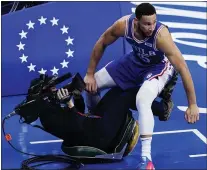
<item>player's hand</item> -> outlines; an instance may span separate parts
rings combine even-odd
[[[63,100],[69,97],[69,94],[68,89],[64,89],[62,88],[57,91],[57,96],[59,100]]]
[[[93,74],[86,74],[85,78],[84,76],[84,81],[86,85],[86,89],[88,92],[95,93],[97,92],[97,86],[95,78]]]
[[[196,104],[192,104],[194,105],[190,105],[187,109],[185,113],[185,118],[188,123],[194,123],[199,120],[199,110]]]

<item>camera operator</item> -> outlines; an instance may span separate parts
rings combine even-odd
[[[124,91],[117,87],[113,88],[107,92],[97,106],[95,110],[96,115],[91,116],[87,116],[87,114],[84,114],[85,110],[85,103],[80,91],[76,90],[70,92],[66,89],[56,89],[55,87],[51,87],[50,90],[55,96],[48,96],[47,98],[39,100],[34,104],[32,108],[29,108],[29,112],[37,113],[42,125],[47,132],[59,138],[64,140],[64,144],[68,146],[89,146],[97,148],[110,153],[110,149],[114,149],[120,141],[119,136],[121,130],[122,132],[128,115],[130,118],[133,113],[129,110],[135,105],[136,91],[139,89],[132,89]],[[165,110],[165,104],[153,101],[152,108],[154,115],[159,112],[161,116]],[[32,81],[30,87],[31,87],[38,83],[38,79]],[[73,98],[69,98],[71,93],[73,93]]]
[[[112,99],[108,101],[103,98],[103,99],[97,107],[97,114],[101,116],[96,116],[90,117],[83,113],[85,109],[84,100],[81,94],[75,94],[72,100],[67,101],[66,99],[69,95],[68,89],[62,89],[62,88],[57,91],[57,97],[59,101],[64,100],[64,103],[59,104],[58,102],[53,99],[44,100],[39,103],[38,110],[39,115],[41,123],[46,131],[59,138],[64,140],[67,146],[90,146],[98,148],[107,151],[108,148],[113,148],[119,141],[114,140],[125,122],[127,113],[132,114],[129,110],[130,104],[131,103],[130,98],[127,102],[127,96],[131,97],[125,93],[121,93],[121,89],[117,88],[110,91],[106,94],[105,98]]]

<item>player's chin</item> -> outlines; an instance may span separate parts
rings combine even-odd
[[[145,33],[147,37],[148,37],[152,36],[152,32],[149,32]]]

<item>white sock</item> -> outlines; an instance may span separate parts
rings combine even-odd
[[[151,145],[152,137],[148,137],[144,138],[140,138],[141,140],[141,156],[146,157],[150,160],[152,161],[151,154]]]

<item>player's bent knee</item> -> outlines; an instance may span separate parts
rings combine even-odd
[[[154,79],[150,81],[145,81],[141,87],[139,91],[136,96],[136,105],[141,105],[139,106],[145,105],[147,107],[151,107],[151,105],[154,99],[157,97],[158,93],[158,83],[157,79]]]

